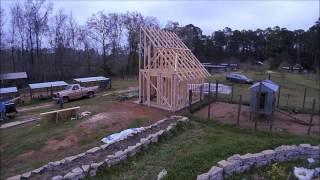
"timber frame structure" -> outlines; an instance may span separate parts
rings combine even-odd
[[[140,42],[139,65],[139,103],[175,112],[184,108],[189,104],[189,89],[193,90],[191,103],[194,103],[200,100],[199,88],[204,83],[206,78],[210,75],[191,51],[179,38],[175,33],[151,28],[140,27]]]

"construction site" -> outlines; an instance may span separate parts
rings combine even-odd
[[[262,179],[279,180],[292,179],[309,180],[320,179],[320,87],[319,44],[320,22],[317,13],[318,2],[219,2],[213,1],[189,2],[109,1],[76,2],[42,1],[1,2],[0,17],[0,179],[15,180],[41,180],[120,179],[163,180],[167,179],[226,180]]]

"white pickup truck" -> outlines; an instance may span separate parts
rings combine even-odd
[[[53,94],[53,99],[58,103],[61,97],[64,103],[68,102],[69,100],[78,99],[84,97],[94,98],[96,92],[98,88],[98,86],[90,87],[81,87],[80,84],[71,84],[67,86],[66,87],[64,90],[57,92]]]

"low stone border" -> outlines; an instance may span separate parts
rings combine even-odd
[[[250,153],[243,155],[236,154],[224,160],[219,161],[216,166],[212,166],[210,170],[203,174],[197,176],[197,180],[223,180],[225,176],[226,178],[234,174],[241,173],[246,171],[253,167],[259,167],[270,164],[273,162],[281,162],[299,159],[303,159],[310,158],[320,159],[320,145],[314,146],[307,144],[301,144],[297,146],[295,145],[283,145],[278,147],[273,150],[265,150],[261,152],[253,154]]]
[[[78,164],[74,166],[78,166],[77,167],[66,173],[52,177],[47,176],[43,175],[58,166],[62,167],[68,163],[76,163],[77,158],[82,158],[86,156],[90,157],[97,153],[107,149],[111,144],[104,144],[100,146],[92,148],[83,153],[73,156],[67,157],[59,161],[51,162],[41,167],[25,173],[8,178],[6,179],[8,180],[33,179],[50,179],[54,180],[69,179],[75,180],[84,178],[87,176],[95,176],[98,169],[101,168],[108,168],[121,162],[125,160],[129,157],[132,157],[142,149],[150,145],[150,144],[158,142],[159,137],[167,133],[173,128],[180,122],[185,122],[189,120],[187,117],[179,116],[171,116],[171,117],[163,119],[147,127],[141,132],[133,134],[127,138],[131,137],[146,131],[149,129],[159,126],[160,124],[170,120],[173,121],[164,128],[152,134],[148,134],[148,137],[141,138],[139,142],[132,146],[129,146],[112,154],[102,158],[101,161],[95,162],[88,162],[88,164]],[[117,143],[116,141],[112,144]]]

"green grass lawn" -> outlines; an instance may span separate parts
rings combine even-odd
[[[307,92],[305,106],[305,110],[310,111],[312,107],[312,103],[313,99],[316,99],[316,110],[319,110],[320,106],[320,83],[319,74],[299,74],[291,73],[275,72],[271,74],[271,80],[277,83],[281,86],[280,98],[280,102],[279,107],[286,108],[287,104],[288,94],[290,94],[288,105],[290,109],[302,109],[302,105],[305,88],[307,88]],[[249,104],[250,91],[249,88],[252,85],[234,83],[234,93],[233,102],[239,102],[239,96],[242,95],[243,103]],[[266,72],[248,71],[243,71],[242,73],[252,79],[256,81],[264,80],[268,78],[268,74]],[[232,85],[226,81],[226,74],[224,73],[222,74],[217,74],[213,75],[209,78],[213,83],[217,80],[222,83]],[[231,96],[224,96],[225,100],[230,100]]]
[[[240,129],[234,126],[221,124],[213,121],[209,121],[193,117],[191,122],[188,125],[180,126],[173,134],[161,139],[159,143],[142,152],[138,155],[119,165],[106,170],[100,170],[97,176],[91,179],[155,179],[158,173],[164,168],[169,172],[165,179],[195,179],[197,175],[206,172],[219,161],[235,154],[255,153],[266,149],[273,148],[283,144],[297,144],[304,143],[319,144],[320,140],[312,138],[295,136],[284,134],[272,134],[264,132],[253,132],[252,130]]]

